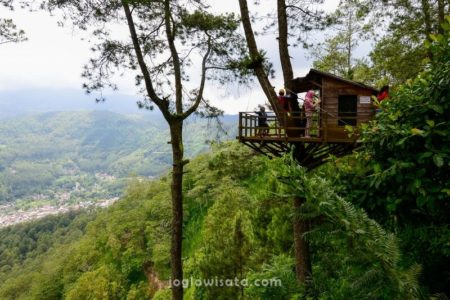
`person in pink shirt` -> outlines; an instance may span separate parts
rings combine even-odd
[[[306,124],[305,137],[310,137],[310,129],[312,124],[312,120],[313,112],[315,111],[314,96],[315,96],[314,91],[310,90],[306,93],[304,101],[304,106],[306,118]]]

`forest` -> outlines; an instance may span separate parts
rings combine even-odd
[[[88,93],[100,93],[99,101],[104,101],[102,90],[117,88],[114,73],[133,72],[141,108],[162,113],[157,121],[138,116],[126,116],[110,113],[54,113],[0,121],[0,202],[9,202],[59,189],[73,189],[73,182],[86,177],[86,186],[98,185],[95,179],[98,172],[126,181],[100,186],[104,195],[120,195],[120,199],[108,208],[87,208],[0,229],[0,299],[410,299],[447,299],[450,295],[450,143],[450,4],[443,0],[341,1],[332,12],[320,8],[321,0],[277,0],[275,9],[266,15],[257,15],[265,6],[264,1],[237,0],[239,12],[217,15],[209,11],[215,4],[205,1],[71,1],[24,1],[26,9],[64,13],[63,21],[93,35],[93,56],[83,68],[84,90]],[[350,153],[328,157],[313,167],[302,166],[299,154],[314,142],[291,143],[282,157],[267,157],[236,141],[203,143],[214,140],[204,122],[190,123],[194,116],[213,121],[224,113],[212,104],[206,86],[214,82],[219,85],[236,84],[261,90],[266,106],[281,115],[273,83],[279,75],[287,90],[294,90],[294,48],[310,53],[315,69],[378,88],[390,85],[389,98],[381,102],[373,99],[377,112],[369,122],[345,127],[348,137],[358,137]],[[0,19],[0,43],[26,43],[26,33],[17,28],[12,19]],[[271,33],[277,34],[277,59],[269,55],[259,37]],[[370,52],[362,58],[356,55],[359,43],[373,42]],[[128,31],[124,40],[113,34],[119,23]],[[312,34],[326,31],[323,42],[313,43]],[[2,0],[5,7],[14,8],[14,1]],[[272,63],[279,58],[278,70]]]

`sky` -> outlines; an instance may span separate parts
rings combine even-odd
[[[72,95],[63,101],[95,101],[92,97],[84,96],[81,88],[83,81],[81,74],[83,65],[87,62],[91,55],[87,34],[69,26],[59,27],[56,23],[61,19],[56,16],[51,17],[49,13],[40,11],[31,13],[25,10],[17,9],[11,12],[0,6],[0,17],[5,18],[12,18],[19,28],[24,29],[29,41],[16,44],[12,43],[0,45],[0,104],[7,97],[20,92],[29,91],[28,97],[33,97],[34,91],[39,91],[40,95],[51,94],[64,95],[64,91]],[[228,114],[235,114],[241,111],[253,110],[260,104],[265,103],[265,98],[259,86],[248,87],[232,85],[224,86],[208,85],[206,89],[206,98],[211,100],[212,104],[222,109]],[[274,64],[277,76],[272,82],[276,89],[283,87],[280,75],[276,40],[274,36],[258,37],[258,45],[260,49],[266,50],[269,58]],[[298,47],[290,49],[295,76],[304,76],[313,63],[306,58],[304,49]],[[124,101],[139,100],[132,76],[117,78],[119,89],[113,97],[117,100],[122,94]],[[218,12],[238,11],[238,1],[211,1],[213,9]],[[274,1],[261,1],[261,5],[258,9],[263,14],[274,9]],[[326,0],[324,9],[331,10],[336,7],[338,0]],[[79,94],[79,99],[74,99],[73,93]],[[108,103],[98,104],[108,109]],[[72,102],[70,107],[77,107]]]

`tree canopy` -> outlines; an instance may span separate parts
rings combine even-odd
[[[28,40],[27,39],[23,30],[17,28],[12,19],[8,19],[0,18],[0,45],[8,43],[15,43],[20,42]],[[13,9],[13,0],[1,0],[0,5],[8,9]]]

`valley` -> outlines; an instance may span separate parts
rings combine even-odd
[[[171,159],[170,148],[167,142],[168,129],[161,117],[156,114],[139,114],[127,115],[104,111],[84,111],[80,112],[53,112],[20,117],[3,120],[0,124],[0,227],[36,219],[48,215],[84,208],[108,206],[121,197],[125,188],[130,181],[154,179],[167,172]],[[219,130],[205,120],[197,119],[188,120],[186,134],[186,151],[188,155],[195,155],[207,150],[212,142],[229,139],[235,136],[233,132],[235,117],[224,117],[224,127],[230,131]]]

